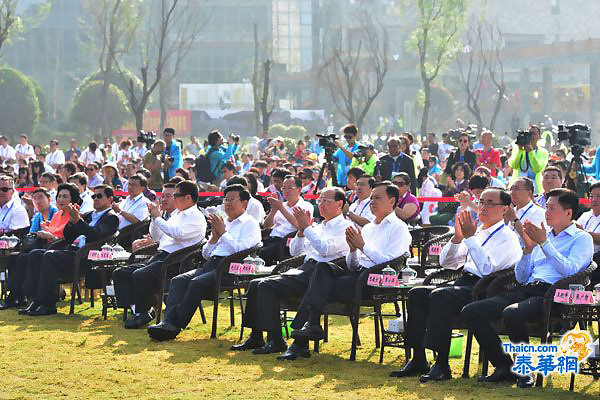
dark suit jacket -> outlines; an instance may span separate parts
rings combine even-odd
[[[394,160],[391,156],[385,155],[379,159],[379,165],[378,172],[376,172],[376,175],[381,176],[382,180],[391,180],[392,171],[393,172],[406,172],[411,179],[411,193],[416,193],[416,184],[415,169],[413,159],[409,156],[401,152],[401,156],[398,160],[399,164],[395,171],[393,169]]]
[[[452,172],[452,166],[456,163],[460,161],[459,149],[449,155],[447,160],[447,164],[445,169],[445,173],[450,176]],[[474,171],[476,163],[476,154],[468,149],[467,149],[464,156],[464,162],[470,166],[472,172]]]
[[[74,224],[70,222],[68,222],[63,231],[64,237],[67,243],[71,244],[75,239],[81,235],[85,235],[87,243],[98,241],[113,234],[117,231],[119,223],[117,215],[111,210],[110,210],[101,217],[94,227],[89,225],[92,219],[92,212],[84,214],[81,220]]]

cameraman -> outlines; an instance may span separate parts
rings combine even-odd
[[[359,145],[359,151],[355,153],[349,168],[358,167],[362,169],[367,175],[373,176],[374,174],[377,161],[377,157],[375,154],[375,146],[371,143],[366,142]]]
[[[447,160],[445,171],[447,176],[451,176],[453,172],[453,168],[454,164],[461,162],[465,163],[469,165],[471,171],[475,170],[476,158],[476,154],[471,151],[470,148],[469,135],[465,132],[461,132],[457,139],[458,145],[458,149],[450,154]]]
[[[151,150],[144,155],[143,163],[143,167],[149,170],[151,175],[150,179],[148,181],[148,186],[151,190],[158,191],[162,190],[163,179],[161,174],[162,170],[162,164],[159,157],[164,150],[165,146],[165,142],[162,140],[157,140],[152,146]]]
[[[542,174],[548,162],[549,156],[548,151],[542,147],[538,147],[538,142],[541,136],[540,128],[536,125],[529,126],[529,139],[526,144],[517,145],[513,147],[512,155],[508,162],[513,171],[510,184],[514,183],[521,176],[528,177],[534,181],[535,194],[543,193],[543,188],[542,183],[543,179]]]
[[[358,133],[358,127],[354,124],[347,124],[341,129],[348,144],[345,148],[339,141],[334,142],[339,149],[333,154],[333,158],[337,161],[337,182],[338,186],[347,186],[347,172],[354,156],[354,154],[359,148],[358,144],[356,140]]]
[[[164,181],[167,181],[171,178],[175,176],[176,170],[178,168],[183,168],[182,150],[180,144],[176,141],[173,140],[176,131],[172,128],[165,128],[163,131],[163,138],[165,142],[165,148],[163,151],[164,158],[163,160],[165,171]]]

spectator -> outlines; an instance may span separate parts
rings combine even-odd
[[[195,158],[200,155],[202,149],[200,144],[197,140],[197,137],[192,135],[190,138],[190,142],[185,148],[187,154],[192,156]]]
[[[225,162],[227,163],[224,163],[221,169],[221,173],[223,177],[223,180],[220,185],[220,189],[223,190],[226,186],[229,179],[236,175],[236,169],[234,165],[230,162]]]
[[[258,143],[258,148],[261,153],[265,152],[268,147],[269,147],[271,140],[269,137],[269,133],[266,131],[265,130],[262,134],[262,138]]]
[[[59,167],[65,163],[65,155],[59,147],[59,143],[56,139],[52,139],[49,143],[50,149],[50,153],[46,157],[46,161],[54,170],[58,170]]]
[[[538,142],[541,135],[540,128],[536,125],[531,125],[529,129],[530,139],[528,144],[521,146],[515,145],[511,157],[508,162],[513,171],[511,181],[514,182],[519,177],[524,176],[528,177],[534,182],[535,194],[543,193],[542,176],[543,172],[547,165],[549,156],[547,150],[542,147],[538,147]]]
[[[542,184],[543,192],[537,196],[535,200],[541,207],[545,208],[547,199],[546,198],[547,193],[554,189],[562,187],[563,177],[561,169],[555,166],[549,166],[544,169]]]
[[[502,188],[504,189],[506,186],[502,181],[497,178],[492,176],[490,169],[484,166],[480,166],[475,169],[474,175],[480,175],[485,177],[489,180],[490,184],[490,186]]]
[[[132,144],[130,140],[126,139],[121,142],[119,146],[119,150],[117,154],[117,165],[126,165],[132,162],[136,159],[136,154],[131,148]]]
[[[496,177],[498,172],[497,170],[501,168],[500,155],[498,151],[492,147],[492,143],[494,136],[492,132],[485,130],[481,135],[481,141],[483,148],[479,151],[477,151],[477,166],[483,166],[487,167],[490,171],[492,177]]]
[[[359,152],[353,158],[350,167],[359,167],[368,175],[374,176],[377,161],[377,157],[375,154],[375,146],[371,143],[366,142],[359,144]]]
[[[18,161],[22,159],[28,161],[30,158],[35,160],[36,156],[32,145],[28,143],[28,135],[24,133],[20,135],[19,142],[15,147],[16,159]]]
[[[3,167],[16,163],[16,153],[13,147],[9,145],[7,136],[1,135],[0,138],[0,161]]]
[[[178,142],[173,140],[176,131],[172,128],[165,128],[163,132],[163,138],[165,142],[165,148],[163,154],[165,155],[164,164],[165,171],[168,175],[164,177],[165,181],[174,176],[177,168],[181,168],[183,165],[182,150]]]
[[[468,163],[462,162],[457,162],[453,164],[451,176],[447,178],[448,188],[447,186],[446,196],[453,197],[456,193],[460,193],[468,188],[468,181],[471,175],[471,169]]]
[[[79,172],[72,175],[68,177],[68,182],[76,185],[79,190],[81,200],[80,211],[83,214],[90,212],[94,210],[92,196],[93,192],[87,189],[87,174]]]
[[[51,197],[51,204],[56,206],[56,201],[57,189],[58,183],[55,175],[49,172],[44,172],[41,176],[39,183],[41,187],[47,189]]]
[[[416,197],[410,193],[410,187],[411,185],[410,178],[406,172],[402,172],[393,177],[393,183],[398,187],[399,193],[399,198],[397,206],[395,210],[397,217],[406,222],[413,222],[418,218],[420,211],[420,206]]]
[[[108,162],[102,167],[104,179],[103,184],[113,187],[115,190],[119,189],[123,189],[123,184],[119,176],[118,172],[118,168],[116,164],[112,162]]]
[[[148,148],[147,148],[145,143],[140,141],[136,141],[135,144],[134,148],[132,149],[135,155],[134,159],[139,160],[143,160],[144,157],[148,151]]]
[[[356,141],[358,134],[358,128],[353,124],[348,124],[342,128],[344,138],[348,144],[344,147],[338,140],[336,143],[338,150],[333,154],[333,158],[337,163],[337,182],[338,186],[347,186],[347,172],[355,152],[359,149],[358,144]]]
[[[16,185],[17,188],[23,188],[32,187],[33,183],[30,176],[29,168],[27,167],[20,167],[18,171],[18,175]]]
[[[242,175],[248,172],[252,166],[252,156],[248,153],[243,153],[242,155],[242,159],[239,170]]]
[[[142,221],[149,217],[147,204],[151,202],[143,194],[144,190],[147,186],[147,179],[141,175],[135,175],[129,178],[128,190],[129,196],[124,200],[119,203],[113,203],[112,206],[113,211],[119,216],[119,224],[118,229],[122,229],[128,225]]]
[[[97,145],[94,141],[89,143],[88,147],[79,155],[79,160],[86,165],[95,162],[99,162],[101,163],[105,161],[100,150]]]
[[[512,224],[513,230],[518,233],[520,240],[521,247],[525,246],[523,239],[523,225],[527,220],[539,227],[545,220],[545,214],[544,209],[533,202],[533,182],[528,177],[521,177],[514,182],[510,189],[510,195],[514,208],[511,206],[505,214],[505,223],[508,225]]]
[[[45,172],[45,168],[44,163],[37,161],[35,161],[31,163],[31,177],[33,186],[36,187],[40,186],[39,181],[41,177],[41,175]]]
[[[393,175],[401,172],[405,172],[409,175],[411,183],[411,192],[416,193],[416,188],[415,169],[413,159],[408,155],[402,152],[401,151],[399,139],[393,138],[388,140],[388,154],[381,157],[379,161],[380,167],[376,172],[376,176],[381,180],[391,180]]]
[[[345,215],[349,220],[353,222],[356,227],[360,228],[371,222],[375,219],[370,207],[372,189],[375,183],[375,179],[371,176],[364,174],[357,179],[355,192],[356,198],[354,202],[348,206],[344,206]]]
[[[150,151],[146,153],[144,157],[143,166],[150,171],[151,176],[148,182],[149,189],[161,191],[162,184],[163,180],[162,173],[162,164],[158,156],[164,151],[165,143],[163,140],[157,140],[153,145]]]
[[[208,140],[210,147],[207,156],[209,160],[210,172],[214,178],[213,183],[220,184],[223,178],[221,167],[227,161],[224,159],[225,155],[225,151],[221,147],[224,141],[222,134],[217,130],[211,132],[208,136]]]
[[[92,189],[96,186],[103,184],[103,177],[98,173],[99,169],[98,165],[94,163],[90,163],[90,164],[86,166],[85,171],[88,177],[88,186],[91,190]]]
[[[463,162],[469,165],[471,171],[475,170],[476,160],[476,154],[471,151],[469,141],[469,136],[466,132],[462,132],[458,138],[458,149],[450,154],[447,160],[445,171],[446,175],[451,175],[452,171],[453,165],[458,162]]]
[[[65,157],[66,161],[76,161],[78,160],[80,155],[81,155],[81,150],[78,146],[78,141],[75,139],[70,139],[70,148],[65,153]],[[73,159],[73,155],[76,155],[75,160]]]

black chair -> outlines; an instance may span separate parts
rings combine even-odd
[[[430,254],[430,250],[433,245],[439,245],[443,246],[451,239],[454,234],[453,231],[442,235],[433,237],[424,244],[421,251],[420,256],[420,268],[417,272],[419,277],[425,277],[425,269],[440,268],[439,261],[439,255],[434,255]]]
[[[138,234],[144,231],[148,232],[150,221],[147,219],[126,226],[122,229],[120,229],[117,237],[116,242],[128,251],[131,251],[131,246],[134,240],[135,240],[139,237],[135,237],[136,231]]]
[[[410,245],[412,254],[414,254],[415,248],[418,256],[421,257],[422,251],[425,244],[434,237],[441,236],[453,232],[454,229],[449,226],[442,225],[438,226],[431,226],[418,228],[409,230],[412,238],[411,247]]]

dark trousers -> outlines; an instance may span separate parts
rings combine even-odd
[[[521,286],[510,292],[497,295],[493,297],[468,304],[463,309],[461,314],[476,338],[481,348],[495,367],[507,367],[512,365],[512,360],[502,349],[500,338],[490,322],[501,318],[512,343],[529,343],[529,338],[526,323],[540,318],[543,310],[543,296],[549,286],[548,284]]]
[[[112,276],[118,307],[128,307],[134,304],[136,313],[141,313],[146,312],[153,306],[157,304],[160,296],[160,289],[161,270],[164,259],[170,254],[164,251],[160,251],[144,264],[137,264],[118,268],[114,271]]]
[[[414,349],[419,350],[427,348],[448,356],[451,342],[452,323],[455,317],[459,315],[463,307],[471,301],[472,288],[480,278],[468,274],[464,274],[456,281],[454,286],[442,287],[434,289],[423,287],[415,287],[408,292],[407,303],[407,310],[408,316],[406,330],[405,328],[407,344]]]
[[[309,285],[304,295],[302,302],[291,326],[295,329],[301,328],[308,319],[310,314],[315,313],[322,314],[327,302],[334,302],[349,303],[356,297],[356,282],[360,274],[360,271],[341,271],[339,266],[332,263],[319,262],[312,271],[309,280]],[[368,297],[371,292],[369,287],[365,287],[364,295]]]
[[[39,278],[36,293],[34,299],[35,302],[41,305],[54,306],[58,299],[58,290],[60,281],[72,282],[73,266],[76,252],[72,250],[40,250],[44,253],[41,258],[41,267],[39,270]],[[28,275],[31,270],[36,269],[34,265],[36,259],[31,257],[37,250],[30,252],[28,263]]]
[[[7,283],[7,288],[10,292],[9,296],[14,299],[23,299],[25,296],[23,292],[23,286],[27,271],[28,252],[21,252],[14,254],[10,254],[7,259],[7,267],[8,275],[6,285]]]
[[[16,276],[14,282],[15,290],[19,290],[16,288],[19,284],[24,295],[30,298],[35,297],[37,291],[42,265],[42,260],[43,256],[46,251],[45,249],[35,249],[27,253],[18,256],[14,268]]]
[[[591,278],[591,282],[592,286],[593,286],[600,283],[600,252],[596,252],[593,257],[593,261],[597,264],[597,268],[592,272]]]
[[[170,284],[164,321],[184,329],[188,325],[202,300],[208,300],[214,298],[216,269],[223,257],[215,256],[208,260],[199,268],[173,277]],[[221,284],[230,286],[233,282],[233,276],[225,272],[221,278]]]
[[[284,238],[270,236],[262,241],[263,245],[258,253],[259,257],[262,258],[267,266],[273,265],[280,261],[280,247]]]
[[[256,331],[264,331],[281,334],[281,323],[280,318],[281,300],[296,297],[300,297],[305,291],[308,286],[310,277],[310,273],[317,264],[315,260],[307,260],[300,268],[277,275],[251,280],[247,293],[247,301],[242,323],[244,327],[248,327]]]

